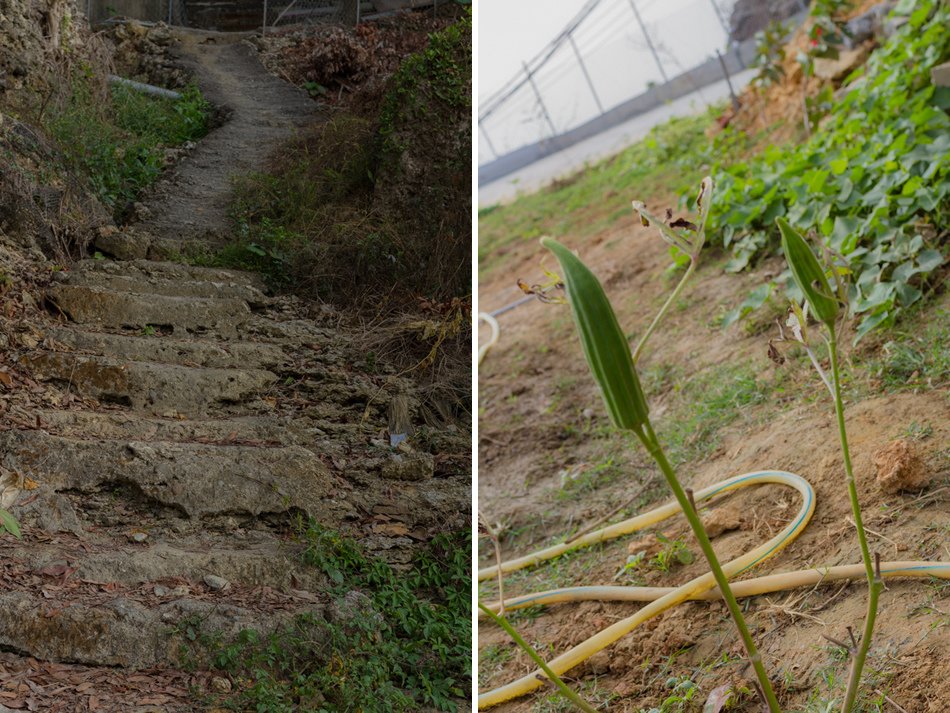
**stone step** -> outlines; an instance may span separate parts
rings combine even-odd
[[[65,275],[69,276],[92,273],[144,279],[159,279],[179,281],[201,281],[246,286],[261,290],[266,286],[259,274],[235,270],[194,266],[167,261],[154,261],[143,259],[129,261],[87,260],[78,261]]]
[[[34,378],[66,384],[78,394],[106,402],[124,405],[136,410],[162,415],[199,415],[207,413],[209,409],[243,402],[275,383],[278,377],[270,371],[257,369],[198,368],[164,363],[129,361],[104,356],[62,352],[34,352],[21,358],[20,362],[32,370]]]
[[[235,367],[259,369],[281,366],[290,360],[279,346],[256,342],[239,342],[227,343],[208,340],[186,340],[174,339],[160,335],[138,336],[86,331],[69,327],[52,327],[46,331],[47,336],[75,351],[103,355],[109,355],[118,359],[176,364],[180,365],[223,368]]]
[[[165,663],[182,663],[181,656],[187,649],[186,627],[200,622],[201,631],[220,633],[228,638],[236,636],[243,629],[252,628],[264,633],[272,631],[290,618],[292,612],[256,611],[229,603],[223,598],[192,599],[180,598],[164,602],[136,593],[118,597],[113,593],[101,593],[97,596],[90,586],[84,600],[56,601],[24,591],[7,591],[0,594],[0,644],[42,660],[141,669]],[[324,610],[310,603],[305,609],[320,614]]]
[[[129,587],[171,580],[187,580],[183,584],[191,589],[199,588],[207,577],[216,577],[232,585],[247,587],[265,586],[281,591],[311,591],[325,587],[326,580],[315,567],[305,565],[302,559],[303,544],[278,540],[273,534],[262,532],[228,533],[226,537],[204,533],[197,536],[169,540],[166,535],[157,534],[138,544],[125,537],[111,539],[87,533],[82,541],[69,536],[31,538],[28,530],[22,542],[8,538],[0,544],[5,563],[19,563],[18,571],[49,572],[65,567],[73,570],[69,577],[95,582],[116,583]]]
[[[250,320],[251,312],[244,300],[221,298],[201,298],[148,295],[90,287],[59,284],[47,290],[47,298],[72,321],[82,324],[93,324],[103,328],[120,329],[126,328],[141,329],[147,326],[168,327],[176,336],[183,333],[200,334],[209,333],[231,338],[237,335],[237,327]]]
[[[75,531],[81,528],[79,513],[64,493],[95,493],[106,487],[128,486],[134,489],[152,504],[173,509],[187,519],[226,515],[276,515],[308,514],[329,527],[339,527],[345,519],[355,516],[354,507],[341,496],[341,484],[313,452],[298,446],[271,447],[107,440],[84,440],[55,436],[36,430],[13,430],[0,433],[0,450],[3,466],[35,481],[33,493],[20,492],[21,506],[13,506],[12,513],[47,530]]]
[[[266,416],[254,416],[212,420],[194,420],[151,418],[123,412],[39,410],[35,412],[39,427],[53,435],[111,440],[143,441],[202,442],[223,445],[232,444],[303,445],[312,438],[291,419]]]
[[[147,274],[115,274],[108,272],[86,270],[68,273],[57,273],[57,282],[76,286],[97,287],[116,291],[177,297],[230,298],[243,300],[254,306],[265,306],[272,301],[256,287],[240,283],[207,280],[177,279]]]

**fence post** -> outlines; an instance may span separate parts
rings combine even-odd
[[[531,85],[544,116],[552,132],[552,137],[557,135],[557,131],[546,108],[539,90],[533,78],[533,72],[528,69],[527,63],[523,61],[523,66],[528,80]]]
[[[262,35],[266,34],[267,25],[268,9],[268,0],[263,0],[263,12],[262,31]]]
[[[629,0],[629,3],[646,41],[649,48],[659,69],[665,83],[669,83],[669,79],[660,61],[660,59],[635,4],[635,0]]]
[[[498,154],[487,132],[483,126],[481,122],[479,122],[478,125],[479,130],[481,133],[494,157],[497,158]]]
[[[729,90],[732,102],[733,110],[737,112],[740,107],[740,103],[734,91],[726,64],[722,55],[717,47],[716,54],[718,59]]]
[[[601,114],[604,114],[604,109],[599,98],[585,64],[577,46],[573,38],[573,33],[569,32],[567,36],[577,58],[579,64]]]

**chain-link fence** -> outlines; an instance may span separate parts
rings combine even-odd
[[[164,22],[171,25],[193,27],[210,30],[233,31],[261,30],[265,32],[290,25],[316,22],[355,25],[364,17],[380,12],[433,3],[413,2],[409,0],[377,0],[373,2],[365,0],[80,0],[80,7],[84,2],[88,18],[92,24],[100,24],[116,18],[127,18],[148,22]]]
[[[735,38],[749,35],[751,25],[772,19],[783,19],[808,7],[804,0],[590,0],[562,31],[503,86],[479,99],[479,165],[522,154],[539,145],[570,145],[572,135],[609,127],[663,103],[696,91],[703,102],[702,88],[745,68],[754,55],[754,40],[747,39],[741,45]]]

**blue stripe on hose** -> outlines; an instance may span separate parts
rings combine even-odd
[[[814,497],[814,491],[811,485],[800,476],[796,474],[783,471],[757,471],[729,481],[707,495],[704,499],[714,496],[725,490],[732,490],[741,483],[751,480],[759,480],[762,476],[773,475],[789,476],[802,482],[805,486],[806,497],[803,510],[799,518],[794,522],[789,534],[795,531],[811,510]],[[782,540],[754,561],[732,576],[741,574],[769,557],[778,548],[784,545],[787,538]]]

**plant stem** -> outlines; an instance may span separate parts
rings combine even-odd
[[[496,561],[498,576],[499,598],[499,615],[503,617],[505,612],[504,605],[505,601],[504,592],[504,582],[502,568],[502,560],[499,536],[479,510],[478,516],[482,524],[493,543]]]
[[[503,628],[514,641],[544,672],[550,681],[555,684],[561,694],[571,702],[580,710],[586,713],[598,713],[590,705],[564,683],[562,679],[549,667],[541,656],[536,652],[532,646],[525,641],[503,616],[500,616],[479,601],[478,607],[498,625]]]
[[[697,511],[692,507],[686,493],[680,484],[671,465],[667,459],[648,420],[644,425],[645,431],[636,431],[637,435],[659,466],[665,477],[667,482],[689,523],[712,572],[741,637],[749,660],[758,678],[761,694],[771,713],[781,713],[780,707],[756,647],[737,602],[734,596]]]
[[[633,353],[632,357],[634,364],[637,364],[642,351],[649,338],[679,294],[693,272],[696,265],[696,258],[692,257],[685,273],[682,278],[659,311],[646,331],[639,341]]]
[[[872,561],[865,530],[863,524],[860,505],[852,466],[845,425],[844,410],[841,394],[836,335],[834,329],[830,329],[831,334],[828,342],[834,391],[835,408],[840,441],[848,483],[849,498],[869,587],[868,611],[860,644],[853,657],[842,713],[849,713],[855,701],[863,667],[871,641],[877,610],[878,600],[883,583]]]

